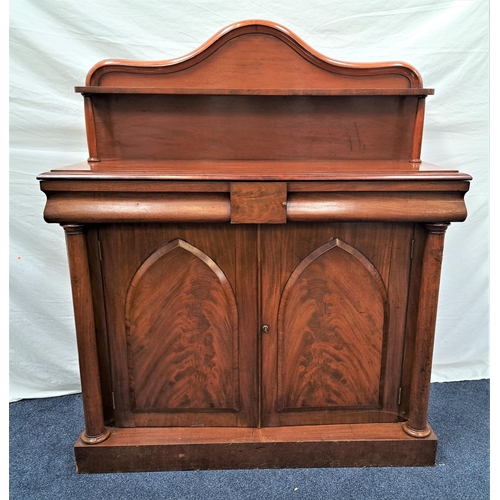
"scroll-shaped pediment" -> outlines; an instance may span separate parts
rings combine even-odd
[[[337,238],[322,245],[301,261],[290,277],[282,294],[278,316],[278,340],[279,364],[278,388],[281,411],[319,409],[376,408],[381,402],[385,344],[388,322],[388,297],[382,278],[372,263],[355,248]]]
[[[232,24],[221,30],[196,50],[182,57],[170,60],[143,62],[123,60],[105,60],[94,66],[88,74],[86,85],[95,86],[127,87],[131,86],[146,87],[213,88],[277,88],[299,89],[304,88],[326,89],[345,88],[370,89],[393,88],[422,88],[421,76],[412,66],[401,62],[373,63],[351,63],[332,59],[322,55],[285,27],[269,21],[251,20]]]
[[[214,261],[199,249],[180,239],[176,239],[160,247],[142,264],[132,279],[126,298],[126,325],[131,395],[135,411],[180,411],[185,410],[214,411],[238,411],[238,350],[237,333],[238,323],[236,303],[232,288],[223,272]]]

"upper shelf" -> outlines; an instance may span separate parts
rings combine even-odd
[[[340,88],[329,89],[315,88],[302,88],[298,89],[282,88],[180,88],[154,87],[117,87],[95,86],[78,86],[74,88],[77,93],[88,94],[156,94],[179,95],[265,95],[278,96],[282,95],[305,96],[393,96],[425,96],[434,94],[434,89],[426,88],[353,88],[348,88],[344,89]]]

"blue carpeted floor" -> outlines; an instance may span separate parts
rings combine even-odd
[[[437,466],[422,468],[300,469],[179,472],[80,475],[75,472],[73,445],[83,425],[83,418],[80,395],[34,400],[26,400],[10,404],[10,498],[17,500],[44,499],[84,500],[173,499],[232,499],[313,499],[364,500],[387,499],[422,500],[489,499],[489,414],[490,387],[489,380],[432,384],[429,420],[439,439]]]

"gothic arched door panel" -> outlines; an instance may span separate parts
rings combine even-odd
[[[201,232],[195,225],[137,225],[120,227],[112,226],[100,230],[105,288],[109,289],[107,305],[108,327],[116,329],[109,337],[113,345],[112,374],[116,421],[119,426],[256,426],[258,421],[256,342],[257,321],[256,300],[256,265],[246,266],[246,259],[256,262],[256,227],[234,232],[232,227],[214,226]]]
[[[289,224],[279,232],[263,226],[261,237],[262,321],[270,328],[262,337],[263,425],[286,425],[397,421],[398,399],[410,262],[410,250],[413,228],[411,224],[350,224]]]

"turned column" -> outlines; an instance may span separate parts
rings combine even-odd
[[[99,370],[98,355],[91,289],[91,284],[85,233],[85,227],[81,225],[64,225],[65,232],[71,282],[79,361],[85,424],[85,428],[81,435],[82,441],[88,444],[97,444],[108,438],[110,434],[104,423]]]
[[[424,250],[416,329],[415,346],[412,371],[408,419],[403,425],[403,429],[411,436],[421,438],[426,437],[432,433],[427,421],[435,328],[438,303],[439,286],[445,233],[449,223],[425,224],[427,232]]]

